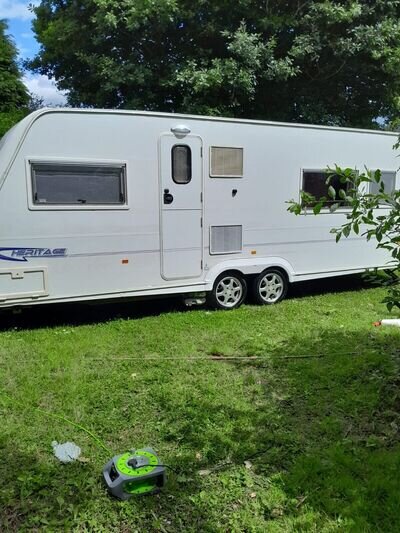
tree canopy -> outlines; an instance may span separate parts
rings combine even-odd
[[[31,69],[54,78],[59,88],[69,91],[69,103],[73,105],[143,109],[319,123],[344,126],[378,127],[376,119],[383,116],[389,122],[397,117],[400,104],[400,0],[327,0],[258,2],[254,0],[130,0],[43,0],[34,10],[36,18],[32,24],[41,48],[29,65]]]
[[[21,75],[17,63],[17,51],[10,37],[6,32],[8,27],[5,21],[0,20],[0,112],[11,111],[26,106],[29,101],[29,95],[27,89],[21,80]]]
[[[29,95],[27,90],[21,79],[21,74],[17,64],[17,51],[9,35],[7,35],[7,25],[5,21],[0,20],[0,138],[13,124],[19,120],[26,114],[26,110],[29,100]]]

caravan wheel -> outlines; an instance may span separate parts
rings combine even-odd
[[[269,305],[277,303],[285,297],[288,289],[288,280],[285,274],[277,269],[271,268],[266,270],[254,279],[252,289],[252,296],[256,303],[263,305]]]
[[[209,294],[207,300],[210,307],[217,309],[223,309],[225,310],[238,308],[243,302],[247,294],[247,286],[243,277],[236,273],[224,273],[219,276],[215,282],[213,289]]]

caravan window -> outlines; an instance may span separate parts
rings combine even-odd
[[[333,204],[339,204],[342,206],[346,205],[346,201],[341,199],[339,196],[339,190],[342,189],[346,190],[350,187],[348,183],[341,183],[340,178],[337,174],[332,176],[329,184],[326,183],[328,176],[327,170],[303,170],[302,189],[303,191],[312,195],[318,200],[323,197],[329,198],[323,204],[327,207]],[[328,189],[330,185],[336,190],[336,198],[334,199],[330,198],[328,194]]]
[[[243,178],[243,148],[225,147],[220,147],[212,146],[210,149],[210,177]]]
[[[41,205],[121,205],[126,203],[126,165],[114,165],[39,163],[31,162],[31,168],[33,199],[34,204]]]
[[[374,181],[369,184],[369,194],[378,194],[381,183],[384,183],[384,193],[389,194],[395,191],[396,179],[396,171],[381,171],[381,181],[380,185]]]
[[[192,156],[190,147],[186,145],[174,145],[171,152],[172,170],[172,178],[175,183],[180,184],[187,184],[191,181],[192,175]]]

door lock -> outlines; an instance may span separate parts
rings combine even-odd
[[[164,204],[170,204],[172,203],[174,198],[172,194],[169,191],[169,189],[164,189],[164,193],[163,200]]]

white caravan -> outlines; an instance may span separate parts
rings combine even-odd
[[[46,303],[99,300],[181,294],[190,302],[200,301],[205,294],[213,306],[226,309],[239,306],[245,298],[248,285],[257,303],[275,303],[285,296],[288,283],[359,272],[367,268],[386,266],[387,256],[361,236],[352,236],[336,244],[330,229],[345,222],[346,206],[331,214],[327,208],[319,217],[308,213],[296,216],[287,212],[287,199],[298,199],[301,188],[320,196],[325,193],[326,166],[378,169],[382,170],[387,187],[395,187],[398,162],[393,147],[397,137],[395,133],[145,112],[100,110],[44,109],[31,114],[12,129],[0,142],[0,308]]]

